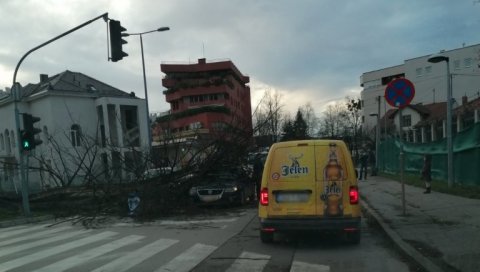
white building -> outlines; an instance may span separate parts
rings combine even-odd
[[[376,124],[376,116],[371,116],[371,113],[377,113],[380,104],[380,117],[383,117],[392,107],[385,101],[384,94],[387,84],[396,78],[403,77],[409,80],[414,84],[415,90],[415,96],[410,104],[421,104],[425,105],[442,102],[446,102],[447,90],[447,75],[446,62],[434,63],[428,62],[428,59],[434,52],[432,54],[406,60],[401,64],[397,66],[380,69],[362,74],[360,81],[363,88],[361,95],[363,106],[363,128],[366,133],[371,133]],[[453,108],[461,106],[466,97],[467,101],[471,101],[480,97],[480,44],[445,51],[443,49],[440,53],[449,58],[449,66],[452,79],[452,84]],[[412,128],[416,123],[413,117],[411,124]]]
[[[20,115],[20,126],[23,127],[22,117],[21,113],[27,113],[42,119],[34,125],[43,131],[38,134],[43,143],[29,153],[29,186],[31,191],[37,191],[49,187],[58,186],[62,183],[80,184],[93,179],[98,180],[107,178],[120,181],[128,178],[127,168],[138,161],[135,157],[148,149],[148,129],[145,99],[138,99],[134,93],[127,93],[80,73],[68,71],[52,76],[40,75],[40,82],[36,84],[29,84],[21,89],[22,99],[17,104]],[[17,168],[20,145],[17,140],[14,111],[15,105],[12,95],[3,93],[0,98],[0,191],[17,191],[21,189],[20,172]],[[86,168],[93,169],[88,174]]]

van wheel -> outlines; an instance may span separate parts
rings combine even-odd
[[[263,243],[272,243],[273,241],[273,237],[274,233],[272,232],[268,232],[260,231],[260,238]]]
[[[361,232],[359,229],[358,231],[350,232],[345,233],[346,237],[346,241],[351,244],[359,244],[361,239]]]

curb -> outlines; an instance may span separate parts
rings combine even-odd
[[[393,230],[383,219],[375,210],[373,210],[367,202],[363,200],[360,200],[362,206],[362,210],[364,210],[368,216],[372,217],[381,228],[391,241],[393,241],[397,248],[416,262],[419,266],[423,267],[427,271],[432,272],[445,271],[435,264],[429,259],[424,256],[414,248],[403,240],[398,233]]]
[[[52,215],[47,215],[43,216],[27,217],[22,218],[12,219],[13,220],[0,221],[0,228],[12,227],[13,226],[25,224],[51,220],[52,220],[56,218]]]

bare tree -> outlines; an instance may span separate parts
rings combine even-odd
[[[281,126],[283,118],[283,109],[284,105],[282,101],[282,95],[275,91],[271,92],[270,90],[266,90],[265,94],[257,108],[254,113],[253,120],[254,118],[254,134],[263,136],[264,135],[269,135],[272,137],[272,141],[275,142],[279,140],[281,133]]]
[[[322,137],[335,138],[339,138],[343,136],[348,127],[347,123],[343,117],[347,114],[347,110],[345,105],[341,103],[335,103],[335,104],[327,106],[327,109],[323,113],[323,117],[321,121],[321,128],[319,131],[319,136]]]
[[[305,121],[307,125],[307,135],[311,137],[312,137],[318,132],[319,126],[319,119],[316,117],[315,112],[310,102],[309,102],[299,109],[301,111],[303,118]]]

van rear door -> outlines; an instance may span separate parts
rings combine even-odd
[[[268,183],[271,199],[267,209],[268,216],[288,217],[305,216],[312,216],[316,214],[316,206],[315,163],[314,148],[306,143],[298,142],[292,142],[292,146],[286,146],[278,147],[270,151],[275,153],[271,157],[270,165],[267,165]]]
[[[348,189],[349,185],[347,181],[348,179],[349,169],[346,163],[346,150],[343,145],[337,145],[337,142],[334,141],[330,142],[326,142],[315,146],[316,173],[316,189],[319,194],[318,200],[316,204],[317,215],[330,217],[343,216],[345,204],[344,198],[348,198]]]

